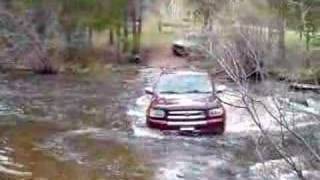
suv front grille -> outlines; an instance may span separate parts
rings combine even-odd
[[[199,110],[171,110],[169,111],[168,112],[167,118],[170,122],[170,120],[179,121],[185,121],[200,120],[204,120],[206,118],[206,114],[205,111]]]

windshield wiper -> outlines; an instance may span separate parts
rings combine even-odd
[[[164,94],[179,94],[179,92],[173,91],[162,91],[159,93]]]
[[[191,91],[187,91],[183,93],[195,93],[208,94],[213,93],[209,91],[192,90]]]

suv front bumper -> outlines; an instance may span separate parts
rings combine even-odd
[[[165,131],[170,130],[180,131],[185,128],[191,127],[195,130],[192,130],[196,132],[207,133],[216,133],[221,134],[224,132],[225,128],[225,117],[221,117],[217,118],[209,119],[205,120],[187,121],[172,121],[160,120],[151,118],[147,118],[147,123],[148,127]]]

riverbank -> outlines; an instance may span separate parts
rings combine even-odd
[[[320,83],[320,66],[313,66],[315,67],[306,68],[302,68],[299,70],[295,72],[290,71],[290,70],[283,68],[275,68],[269,71],[269,76],[277,80],[291,82],[303,83],[310,84],[319,85]]]

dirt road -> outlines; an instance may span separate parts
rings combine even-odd
[[[144,64],[149,67],[154,68],[184,68],[189,67],[189,64],[185,58],[174,56],[171,50],[171,49],[170,45],[165,45],[159,46],[161,45],[158,46],[153,48],[149,50],[146,62]]]

